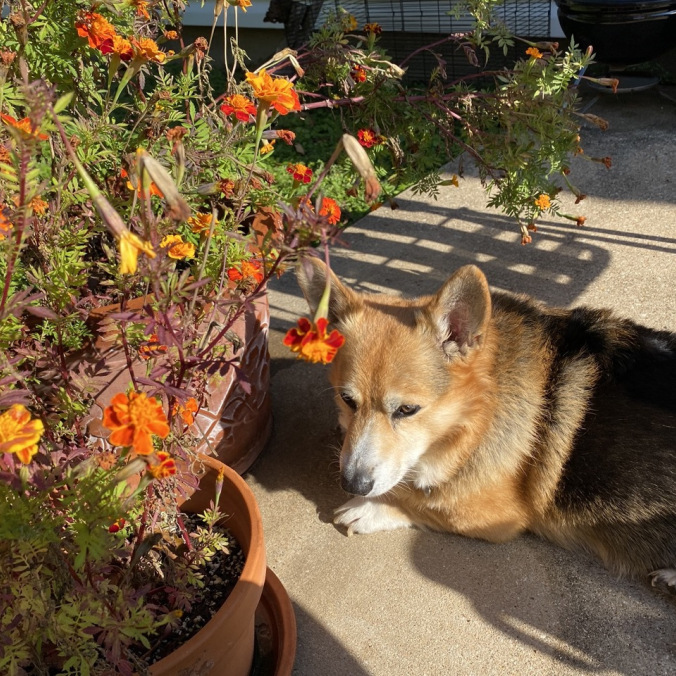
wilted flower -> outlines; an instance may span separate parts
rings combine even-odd
[[[24,465],[30,463],[32,458],[38,452],[38,443],[44,431],[44,425],[40,419],[31,419],[31,414],[23,405],[15,404],[6,411],[0,415],[0,453],[14,453]]]
[[[276,137],[283,141],[288,145],[292,145],[294,142],[296,137],[295,133],[289,130],[275,130]]]
[[[144,393],[132,391],[128,395],[124,393],[119,393],[113,397],[110,405],[104,409],[103,425],[112,431],[109,441],[112,445],[130,447],[139,455],[150,455],[153,451],[152,435],[155,435],[163,439],[169,434],[169,427],[166,416],[160,403],[155,398],[150,398]]]

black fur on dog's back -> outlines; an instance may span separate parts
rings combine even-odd
[[[576,546],[597,554],[611,570],[621,574],[644,575],[656,569],[676,566],[676,334],[653,330],[624,319],[619,319],[607,310],[579,308],[570,311],[546,308],[523,298],[494,294],[495,305],[508,313],[514,311],[541,336],[546,336],[550,357],[548,378],[544,393],[539,424],[543,439],[547,430],[556,424],[560,412],[557,399],[565,385],[563,379],[568,367],[577,363],[593,364],[596,377],[588,384],[591,390],[584,417],[563,467],[552,501],[542,522],[535,530],[568,546]]]

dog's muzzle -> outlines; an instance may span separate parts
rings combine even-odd
[[[341,476],[341,486],[344,491],[351,494],[361,496],[365,496],[369,494],[373,488],[374,484],[374,479],[366,475],[356,471],[355,473],[348,475],[344,473]]]

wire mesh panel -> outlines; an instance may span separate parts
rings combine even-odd
[[[284,23],[287,40],[290,47],[298,47],[305,43],[313,30],[321,25],[329,15],[340,7],[355,17],[359,26],[374,22],[383,27],[380,42],[395,63],[399,63],[414,51],[437,42],[446,35],[469,31],[472,25],[471,20],[467,15],[458,17],[453,14],[454,0],[290,0],[272,0],[266,20]],[[506,0],[494,10],[496,15],[517,36],[542,38],[549,36],[551,7],[549,0]],[[463,52],[453,42],[436,46],[433,51],[442,58],[449,77],[456,77],[479,70],[469,65]],[[407,77],[408,81],[426,79],[439,61],[430,51],[422,51],[407,63]],[[482,64],[483,68],[493,69],[509,64],[524,51],[519,47],[510,50],[506,56],[496,46],[488,64]]]

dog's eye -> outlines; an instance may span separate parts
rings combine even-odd
[[[357,404],[354,399],[344,392],[340,393],[341,398],[347,406],[354,410],[357,408]]]
[[[416,405],[402,405],[394,412],[393,417],[398,418],[409,417],[415,414],[420,410],[420,406]]]

